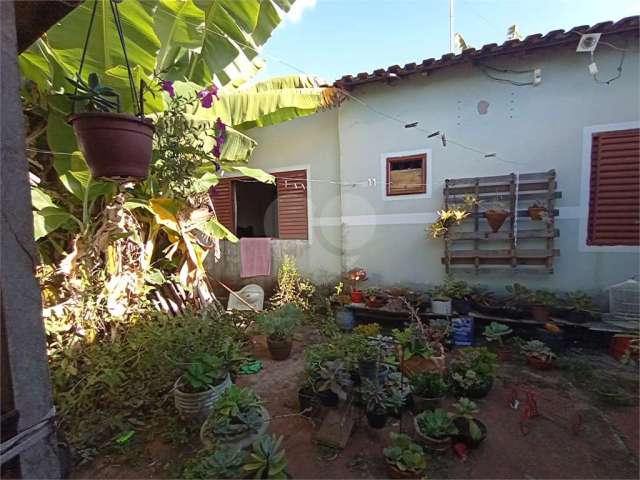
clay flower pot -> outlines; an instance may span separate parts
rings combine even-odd
[[[542,323],[545,323],[549,321],[550,317],[549,309],[543,305],[535,305],[531,307],[531,314],[534,319]]]
[[[414,356],[409,359],[402,362],[402,370],[405,375],[410,376],[422,372],[444,372],[446,368],[445,360],[444,347],[439,345],[441,355],[427,358],[419,356]]]
[[[353,290],[350,295],[352,304],[353,303],[363,303],[363,294],[361,290]]]
[[[527,364],[532,367],[539,370],[550,370],[553,366],[553,360],[544,360],[534,356],[527,356]]]
[[[416,471],[403,471],[398,468],[388,461],[386,463],[387,467],[387,471],[389,478],[396,479],[418,479],[424,477],[424,472],[422,471],[414,472]]]
[[[475,440],[471,435],[469,427],[469,423],[467,419],[458,417],[453,420],[459,432],[458,434],[453,436],[452,439],[453,443],[464,443],[468,448],[473,449],[477,448],[486,437],[487,435],[487,428],[485,424],[478,419],[474,419],[481,431],[481,437]]]
[[[79,145],[94,178],[111,180],[130,179],[143,179],[147,177],[152,156],[152,141],[155,128],[151,120],[146,119],[142,120],[132,115],[108,112],[86,112],[72,115],[68,120],[72,126]]]
[[[501,348],[496,351],[496,353],[499,360],[499,361],[503,362],[507,362],[512,360],[513,358],[513,352],[511,349],[507,348]]]
[[[508,216],[509,212],[502,210],[495,210],[491,209],[486,211],[484,215],[489,225],[494,233],[498,232]]]
[[[539,221],[543,219],[547,210],[545,207],[533,206],[529,206],[528,209],[528,214],[531,219],[535,221]]]
[[[287,359],[290,355],[292,347],[293,342],[290,340],[277,340],[267,337],[267,342],[268,348],[272,358],[277,361],[282,361]]]
[[[418,441],[421,444],[428,450],[435,453],[440,454],[444,454],[451,446],[452,440],[450,436],[436,438],[427,436],[422,433],[419,428],[415,416],[414,419],[414,429],[416,433]]]
[[[366,297],[366,306],[369,308],[380,308],[384,306],[387,302],[385,298],[380,296],[375,295],[371,295]]]

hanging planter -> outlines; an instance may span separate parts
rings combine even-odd
[[[92,73],[88,76],[88,82],[82,81],[82,70],[99,1],[94,3],[79,70],[75,80],[68,79],[74,86],[74,93],[67,96],[72,100],[72,113],[68,120],[73,129],[79,145],[94,178],[116,181],[144,180],[148,175],[152,156],[152,142],[155,128],[152,121],[144,117],[144,103],[143,98],[144,82],[140,83],[140,90],[138,94],[129,62],[117,2],[113,0],[109,0],[126,65],[133,103],[137,110],[136,115],[120,113],[120,101],[118,93],[106,86],[100,85],[98,74]],[[83,102],[86,112],[76,114],[76,102]]]
[[[490,209],[485,212],[484,215],[493,233],[495,233],[499,231],[508,216],[509,212],[504,210],[500,210]]]

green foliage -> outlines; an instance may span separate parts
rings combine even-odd
[[[529,289],[523,285],[518,283],[514,283],[513,285],[505,287],[508,294],[506,301],[509,305],[528,305],[534,302],[535,298],[535,294]]]
[[[251,475],[256,479],[284,479],[288,478],[287,469],[287,463],[284,450],[281,445],[283,437],[269,436],[264,435],[253,444],[253,450],[247,463],[244,467],[244,471]]]
[[[206,450],[202,452],[194,459],[188,462],[183,469],[181,478],[192,480],[209,479],[213,478],[218,479],[232,479],[241,478],[242,474],[242,468],[245,463],[246,455],[243,450],[231,447],[221,447],[213,450]]]
[[[261,331],[273,340],[289,340],[292,336],[295,328],[300,324],[303,314],[299,307],[294,304],[285,304],[273,310],[264,312],[259,315],[257,319],[257,323]]]
[[[312,283],[302,278],[299,272],[294,258],[286,254],[278,272],[278,284],[276,292],[271,299],[271,303],[276,306],[280,306],[286,304],[292,304],[297,306],[304,311],[309,311],[311,305],[311,301],[315,288]]]
[[[390,445],[383,450],[384,455],[388,462],[403,472],[412,472],[418,474],[424,471],[427,465],[424,452],[421,446],[413,442],[408,435],[392,432],[390,435]]]
[[[512,333],[512,329],[506,325],[496,322],[492,322],[484,328],[483,334],[488,341],[491,342],[496,341],[501,346],[503,346],[503,337]]]
[[[262,402],[254,392],[247,388],[243,388],[233,385],[221,395],[210,412],[206,421],[204,431],[206,436],[210,437],[214,440],[221,437],[231,437],[249,431],[257,432],[264,421],[262,414]]]
[[[364,378],[360,389],[363,400],[366,406],[367,411],[379,414],[385,414],[392,405],[390,389],[376,381],[372,381]]]
[[[192,392],[197,392],[204,391],[213,386],[217,385],[223,381],[228,372],[223,368],[222,358],[206,353],[204,353],[197,356],[194,360],[188,367],[183,376],[185,385]]]
[[[432,411],[428,410],[421,413],[415,417],[418,428],[423,435],[434,438],[445,437],[457,434],[458,430],[455,426],[451,417],[444,411],[440,409],[437,409]]]
[[[438,398],[443,397],[447,393],[449,386],[445,379],[443,374],[438,372],[420,372],[411,376],[410,379],[411,389],[414,394],[426,398]]]
[[[592,297],[584,292],[580,291],[574,291],[576,292],[571,292],[565,295],[563,302],[566,306],[570,307],[580,312],[597,311],[598,309],[594,303]]]
[[[338,360],[334,360],[320,363],[313,375],[318,377],[314,387],[317,392],[330,391],[336,394],[340,399],[345,400],[347,396],[346,390],[352,386],[352,381],[348,371],[347,371],[343,362]]]
[[[463,299],[467,298],[472,294],[472,290],[466,282],[462,280],[457,280],[452,274],[448,274],[443,284],[435,287],[433,290],[434,298],[439,299],[449,298],[452,299]]]
[[[176,415],[172,403],[164,400],[185,364],[200,352],[214,351],[228,339],[243,340],[242,332],[236,329],[226,316],[220,316],[209,311],[172,318],[163,315],[143,313],[121,333],[116,328],[108,338],[98,337],[89,330],[82,331],[60,320],[50,319],[46,322],[49,360],[55,403],[61,429],[72,446],[81,453],[103,447],[116,433],[138,428],[141,423],[158,430],[165,437],[184,438],[183,434],[173,430],[181,427],[166,420]]]
[[[87,83],[78,76],[75,80],[68,78],[68,81],[77,89],[77,93],[71,93],[67,94],[68,98],[74,101],[84,102],[86,111],[116,112],[120,112],[120,103],[119,94],[111,88],[100,84],[99,76],[95,73],[91,73],[88,77]],[[111,97],[116,100],[110,100]]]
[[[458,402],[454,404],[455,417],[462,418],[467,422],[471,439],[478,441],[482,436],[482,431],[475,419],[475,416],[479,411],[476,403],[464,397],[461,397]]]
[[[464,374],[467,370],[472,370],[480,377],[484,379],[495,376],[497,368],[497,356],[484,347],[468,347],[460,350],[458,356],[451,361],[450,372]]]
[[[556,358],[556,356],[550,349],[547,345],[542,342],[538,340],[532,340],[525,343],[521,346],[521,351],[523,355],[528,356],[534,357],[547,362],[552,360]]]
[[[380,334],[380,325],[377,323],[372,323],[368,324],[364,324],[358,325],[353,329],[353,333],[358,335],[374,337]]]
[[[555,293],[544,290],[537,290],[534,295],[534,303],[539,305],[548,306],[553,306],[557,305],[561,302]]]
[[[417,323],[413,323],[404,330],[394,329],[392,333],[395,339],[400,345],[403,351],[404,360],[408,360],[415,356],[420,356],[424,358],[429,358],[440,355],[439,349],[426,338],[426,334]]]

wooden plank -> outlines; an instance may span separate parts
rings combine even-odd
[[[499,250],[449,250],[449,257],[454,258],[471,258],[478,257],[482,259],[495,258],[510,258],[512,255],[511,249],[503,249]],[[561,255],[558,249],[547,250],[541,249],[515,249],[514,253],[517,258],[544,258]]]
[[[506,175],[479,177],[473,177],[454,179],[447,179],[450,187],[465,185],[475,186],[476,178],[478,178],[480,186],[489,183],[500,183],[509,184],[511,180],[511,174]],[[522,182],[546,180],[555,170],[551,170],[547,172],[541,172],[520,174],[520,181]]]
[[[510,232],[498,232],[494,233],[490,231],[480,231],[476,232],[453,232],[449,233],[449,237],[452,241],[475,240],[497,241],[500,240],[510,240],[512,233]],[[518,230],[518,239],[541,239],[546,238],[550,235],[556,237],[560,237],[560,230],[555,228],[553,233],[549,233],[546,229],[542,230]]]
[[[519,190],[522,192],[532,192],[539,191],[548,192],[548,182],[534,182],[532,183],[525,183],[520,185]],[[509,184],[503,184],[501,185],[480,185],[479,190],[478,188],[480,194],[487,193],[492,193],[494,194],[504,192],[504,196],[506,196],[509,190]],[[475,192],[475,186],[458,186],[458,187],[449,187],[449,195],[461,195],[473,193]]]
[[[529,219],[529,215],[528,210],[518,210],[517,215],[518,218],[524,218]],[[469,216],[465,221],[471,220],[474,216],[478,216],[483,218],[484,216],[485,211],[484,210],[476,213],[471,212]],[[551,212],[553,212],[553,216],[555,216],[559,215],[559,209],[555,209]]]

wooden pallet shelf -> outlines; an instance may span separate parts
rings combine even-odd
[[[458,226],[452,227],[444,236],[445,245],[442,260],[447,272],[453,269],[459,271],[470,269],[476,273],[506,269],[513,271],[537,271],[552,273],[554,258],[560,254],[559,250],[554,248],[554,239],[560,235],[559,229],[555,228],[555,219],[559,213],[554,201],[562,197],[562,193],[556,190],[557,186],[555,169],[545,172],[453,179],[446,179],[444,188],[445,208],[462,204],[465,195],[472,195],[480,202],[474,206],[469,217]],[[509,216],[498,232],[492,232],[484,218],[485,211],[491,206],[487,204],[497,201],[509,212]],[[539,221],[531,220],[527,209],[534,201],[543,202],[547,210],[546,219]],[[525,242],[525,246],[518,246],[519,241]]]

